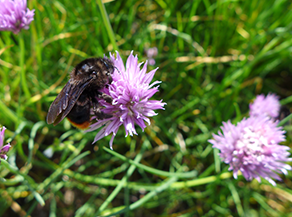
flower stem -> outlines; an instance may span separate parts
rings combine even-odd
[[[128,179],[132,174],[135,171],[136,167],[135,165],[131,165],[128,170],[126,175],[125,175],[117,186],[109,196],[99,208],[97,215],[98,215],[105,210],[105,209],[109,204],[117,195],[128,181]],[[137,163],[141,160],[143,155],[144,149],[141,149],[141,150],[137,155],[134,161],[136,163]],[[142,147],[144,147],[143,145]]]
[[[107,30],[108,35],[111,42],[114,50],[118,51],[118,47],[116,42],[114,33],[111,26],[107,13],[103,3],[102,4],[102,0],[97,0],[97,3],[101,12],[102,17],[103,21],[104,24]]]
[[[188,187],[192,187],[206,184],[211,183],[217,180],[218,179],[227,179],[231,177],[232,177],[232,173],[228,172],[224,172],[226,173],[222,173],[220,176],[216,176],[216,175],[203,178],[200,178],[192,180],[180,182],[176,182],[172,184],[171,184],[170,188],[173,189],[180,189]]]
[[[278,126],[282,126],[292,118],[292,114],[290,114],[290,115],[286,117],[278,123]]]
[[[183,178],[189,178],[198,176],[196,171],[183,172],[181,173],[175,172],[168,172],[161,170],[160,170],[140,164],[130,159],[129,159],[122,155],[114,151],[107,148],[108,147],[103,147],[104,150],[113,155],[124,161],[129,163],[135,166],[140,169],[142,169],[150,173],[155,174],[160,176],[171,177],[176,176],[174,177]]]
[[[23,36],[23,35],[20,31],[19,35],[19,39],[20,55],[19,64],[21,72],[21,85],[23,90],[26,97],[26,99],[30,99],[31,95],[28,88],[26,80],[26,75],[25,77],[26,70],[24,65],[25,57],[25,46]]]

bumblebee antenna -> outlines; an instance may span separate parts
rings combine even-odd
[[[109,67],[109,66],[106,62],[106,60],[105,62],[103,58],[100,58],[100,59],[108,69]]]
[[[105,62],[107,61],[103,61],[105,60],[101,58],[101,61],[104,63],[107,68],[109,68],[109,65]],[[120,75],[121,73],[117,67],[113,65],[113,67],[117,70]]]
[[[118,72],[120,75],[121,73],[119,70],[115,65],[114,67]]]

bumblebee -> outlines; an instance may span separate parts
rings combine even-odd
[[[113,81],[111,76],[114,70],[114,65],[108,58],[88,58],[79,63],[72,71],[70,74],[70,79],[52,103],[48,111],[47,117],[46,119],[48,124],[52,124],[56,125],[66,117],[75,126],[82,129],[88,128],[90,124],[90,111],[93,107],[93,111],[98,118],[102,119],[108,115],[101,112],[99,106],[98,99],[103,99],[111,104],[112,98],[108,95],[99,91]]]

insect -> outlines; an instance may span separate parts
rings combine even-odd
[[[112,99],[110,96],[104,93],[100,92],[101,89],[112,82],[112,78],[111,76],[115,68],[112,62],[106,58],[88,58],[79,63],[72,71],[70,74],[70,79],[52,103],[48,111],[47,117],[46,119],[48,124],[52,124],[56,125],[66,117],[75,126],[82,129],[88,128],[90,124],[90,109],[93,108],[93,111],[99,119],[102,119],[108,116],[108,115],[101,112],[97,98],[102,98],[107,102],[111,103]]]
[[[285,118],[291,114],[291,113],[288,107],[283,105],[280,107],[280,109],[279,114],[277,118],[279,121],[283,120]]]

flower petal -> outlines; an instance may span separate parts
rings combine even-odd
[[[110,58],[119,72],[115,71],[112,77],[112,82],[108,87],[103,89],[104,92],[112,97],[112,103],[106,103],[103,99],[99,99],[99,103],[104,107],[101,111],[113,117],[103,120],[97,120],[98,123],[92,124],[89,131],[95,130],[107,123],[100,131],[95,138],[94,142],[111,133],[113,133],[110,143],[110,147],[112,148],[113,140],[120,126],[123,125],[127,136],[128,134],[133,137],[133,134],[137,134],[135,127],[136,123],[143,131],[146,126],[145,122],[150,123],[149,118],[157,114],[153,111],[156,109],[163,109],[166,104],[161,101],[163,100],[158,101],[154,100],[149,100],[158,90],[158,86],[154,86],[160,83],[160,81],[155,81],[150,85],[149,85],[154,76],[154,75],[158,68],[146,73],[147,69],[147,60],[144,66],[142,63],[138,63],[138,57],[133,55],[133,50],[126,61],[126,68],[124,65],[118,52],[116,52],[116,58],[110,52]],[[142,65],[142,69],[140,69]]]

